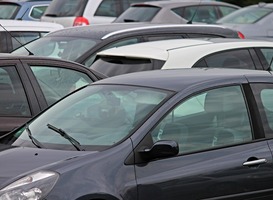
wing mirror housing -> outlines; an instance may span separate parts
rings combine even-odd
[[[144,148],[143,150],[139,151],[144,158],[149,160],[156,159],[164,158],[168,157],[172,157],[178,155],[179,151],[179,147],[177,143],[177,142],[169,140],[159,140],[161,141],[157,141],[150,149],[148,148]]]

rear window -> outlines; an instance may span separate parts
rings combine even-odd
[[[87,0],[53,0],[50,4],[48,8],[46,9],[45,14],[47,16],[61,17],[78,16],[82,16],[83,13],[86,5],[87,4]]]
[[[16,4],[8,4],[4,3],[6,4],[0,4],[0,19],[14,19],[18,12],[20,8],[20,5]]]
[[[159,7],[143,5],[136,5],[138,6],[133,6],[129,8],[117,18],[115,22],[148,22],[152,20],[158,12],[160,9]]]
[[[109,56],[105,57],[100,57],[92,64],[90,68],[103,74],[109,77],[118,75],[123,74],[142,71],[152,70],[157,69],[161,69],[164,63],[164,61],[157,60],[132,58],[118,57],[112,56]]]

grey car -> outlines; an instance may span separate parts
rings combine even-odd
[[[227,3],[214,1],[155,1],[151,2],[137,3],[131,5],[128,9],[121,14],[114,22],[139,22],[162,23],[190,23],[194,22],[203,23],[213,23],[217,20],[231,13],[240,8],[235,5]]]
[[[110,48],[149,41],[184,38],[212,37],[231,38],[239,38],[244,36],[238,32],[231,29],[215,25],[177,25],[163,24],[159,25],[155,24],[116,23],[113,24],[86,26],[66,28],[58,31],[53,32],[24,46],[35,55],[62,58],[62,59],[71,60],[89,66],[93,63],[97,52]],[[27,55],[30,53],[23,47],[12,52],[12,54]]]
[[[258,4],[249,6],[236,11],[227,16],[222,18],[223,19],[219,19],[216,23],[219,24],[232,28],[241,32],[247,37],[245,38],[266,39],[271,39],[273,36],[273,30],[272,26],[273,16],[273,3],[260,3]]]

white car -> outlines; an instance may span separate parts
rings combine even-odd
[[[160,41],[148,42],[136,44],[113,48],[99,52],[97,55],[96,61],[89,67],[107,76],[113,76],[126,73],[148,70],[163,69],[200,67],[211,68],[240,68],[245,69],[272,70],[273,46],[273,42],[253,40],[232,39],[220,38],[215,38],[211,39],[181,39]]]
[[[41,37],[50,32],[64,28],[63,27],[63,26],[59,24],[53,23],[34,21],[4,20],[0,20],[0,53],[8,53],[17,48],[31,41]]]

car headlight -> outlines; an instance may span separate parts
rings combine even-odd
[[[51,171],[40,171],[26,176],[12,183],[4,188],[0,190],[0,200],[15,200],[13,199],[20,200],[38,200],[44,198],[51,190],[53,188],[59,177],[59,174],[56,173]]]

